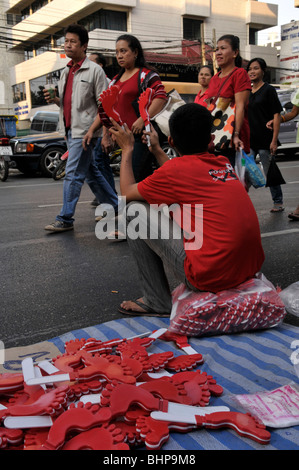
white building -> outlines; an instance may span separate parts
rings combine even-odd
[[[280,62],[279,68],[280,82],[282,84],[295,84],[299,87],[299,21],[292,21],[291,23],[283,25],[281,28],[281,39]]]
[[[173,70],[173,64],[185,64],[199,65],[203,59],[202,51],[200,45],[201,41],[207,44],[205,60],[211,61],[213,57],[212,49],[218,37],[228,32],[239,36],[241,43],[241,55],[246,61],[256,56],[264,57],[269,67],[277,67],[277,50],[272,47],[262,47],[257,45],[257,31],[277,25],[278,6],[270,3],[251,0],[163,0],[109,0],[104,3],[94,0],[6,0],[6,14],[13,18],[15,24],[7,33],[11,43],[9,54],[23,53],[23,61],[11,68],[10,78],[13,91],[14,111],[19,117],[20,128],[28,126],[29,118],[42,104],[42,86],[49,80],[57,80],[61,70],[69,60],[63,55],[63,28],[72,22],[79,22],[85,25],[89,31],[89,51],[99,51],[111,56],[111,64],[117,36],[126,31],[138,37],[152,62],[161,64],[162,78],[176,80],[179,74],[178,70]],[[193,81],[186,75],[186,81]]]

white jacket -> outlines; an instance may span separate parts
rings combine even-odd
[[[73,83],[71,121],[71,128],[72,138],[82,138],[86,133],[96,117],[98,110],[98,99],[100,95],[107,87],[107,79],[102,67],[86,58],[80,68],[75,73]],[[63,110],[63,101],[65,86],[70,68],[67,65],[63,70],[58,85],[60,101],[60,131],[65,133],[64,117]],[[94,134],[94,138],[100,136],[100,130]]]

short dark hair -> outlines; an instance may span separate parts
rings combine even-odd
[[[64,31],[64,35],[68,34],[66,33],[71,33],[76,34],[79,38],[82,47],[84,44],[88,44],[89,39],[88,32],[84,26],[76,23],[75,23],[66,27]]]
[[[211,132],[213,120],[211,113],[204,107],[196,103],[188,103],[176,109],[170,118],[169,123],[170,134],[173,140],[174,145],[181,155],[189,155],[207,151],[211,136]]]
[[[103,68],[105,68],[107,61],[106,63],[106,59],[103,54],[95,52],[93,52],[89,55],[94,55],[98,58],[96,58],[96,62],[99,64],[102,64]]]
[[[247,67],[247,71],[249,71],[249,69],[252,63],[254,62],[258,62],[263,72],[266,72],[267,66],[266,61],[262,58],[256,57],[258,58],[254,58],[249,61]]]

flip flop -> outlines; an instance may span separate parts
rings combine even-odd
[[[270,212],[275,213],[284,211],[284,207],[282,206],[274,206],[270,211]]]
[[[133,302],[137,305],[145,310],[145,312],[143,312],[132,310],[127,310],[121,307],[118,308],[118,311],[123,314],[128,315],[139,316],[139,315],[143,316],[147,316],[166,317],[170,317],[170,313],[160,313],[156,312],[149,307],[143,303],[137,300],[135,300],[131,302]]]
[[[288,216],[289,219],[290,217],[290,219],[295,221],[299,221],[299,214],[290,213]]]

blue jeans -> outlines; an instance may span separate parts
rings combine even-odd
[[[95,161],[98,166],[98,167],[102,174],[106,179],[111,186],[116,193],[115,184],[113,173],[110,164],[110,160],[108,155],[104,152],[103,152],[101,144],[102,138],[98,138],[94,151],[95,153]]]
[[[268,172],[270,164],[271,159],[275,157],[271,155],[271,154],[269,150],[265,149],[260,149],[255,151],[251,149],[251,154],[255,156],[259,154],[265,175],[266,176]],[[274,204],[281,205],[283,204],[283,196],[282,192],[281,187],[280,185],[276,186],[270,186],[269,188],[271,193],[272,199]]]
[[[91,143],[87,150],[83,149],[81,138],[72,139],[70,130],[67,136],[69,155],[67,160],[66,171],[63,188],[63,206],[60,213],[55,219],[62,221],[71,225],[74,221],[73,217],[75,212],[76,206],[80,196],[81,190],[85,180],[96,197],[101,203],[108,203],[117,209],[118,203],[118,198],[116,194],[100,171],[95,163],[94,154],[94,147],[95,141]]]

